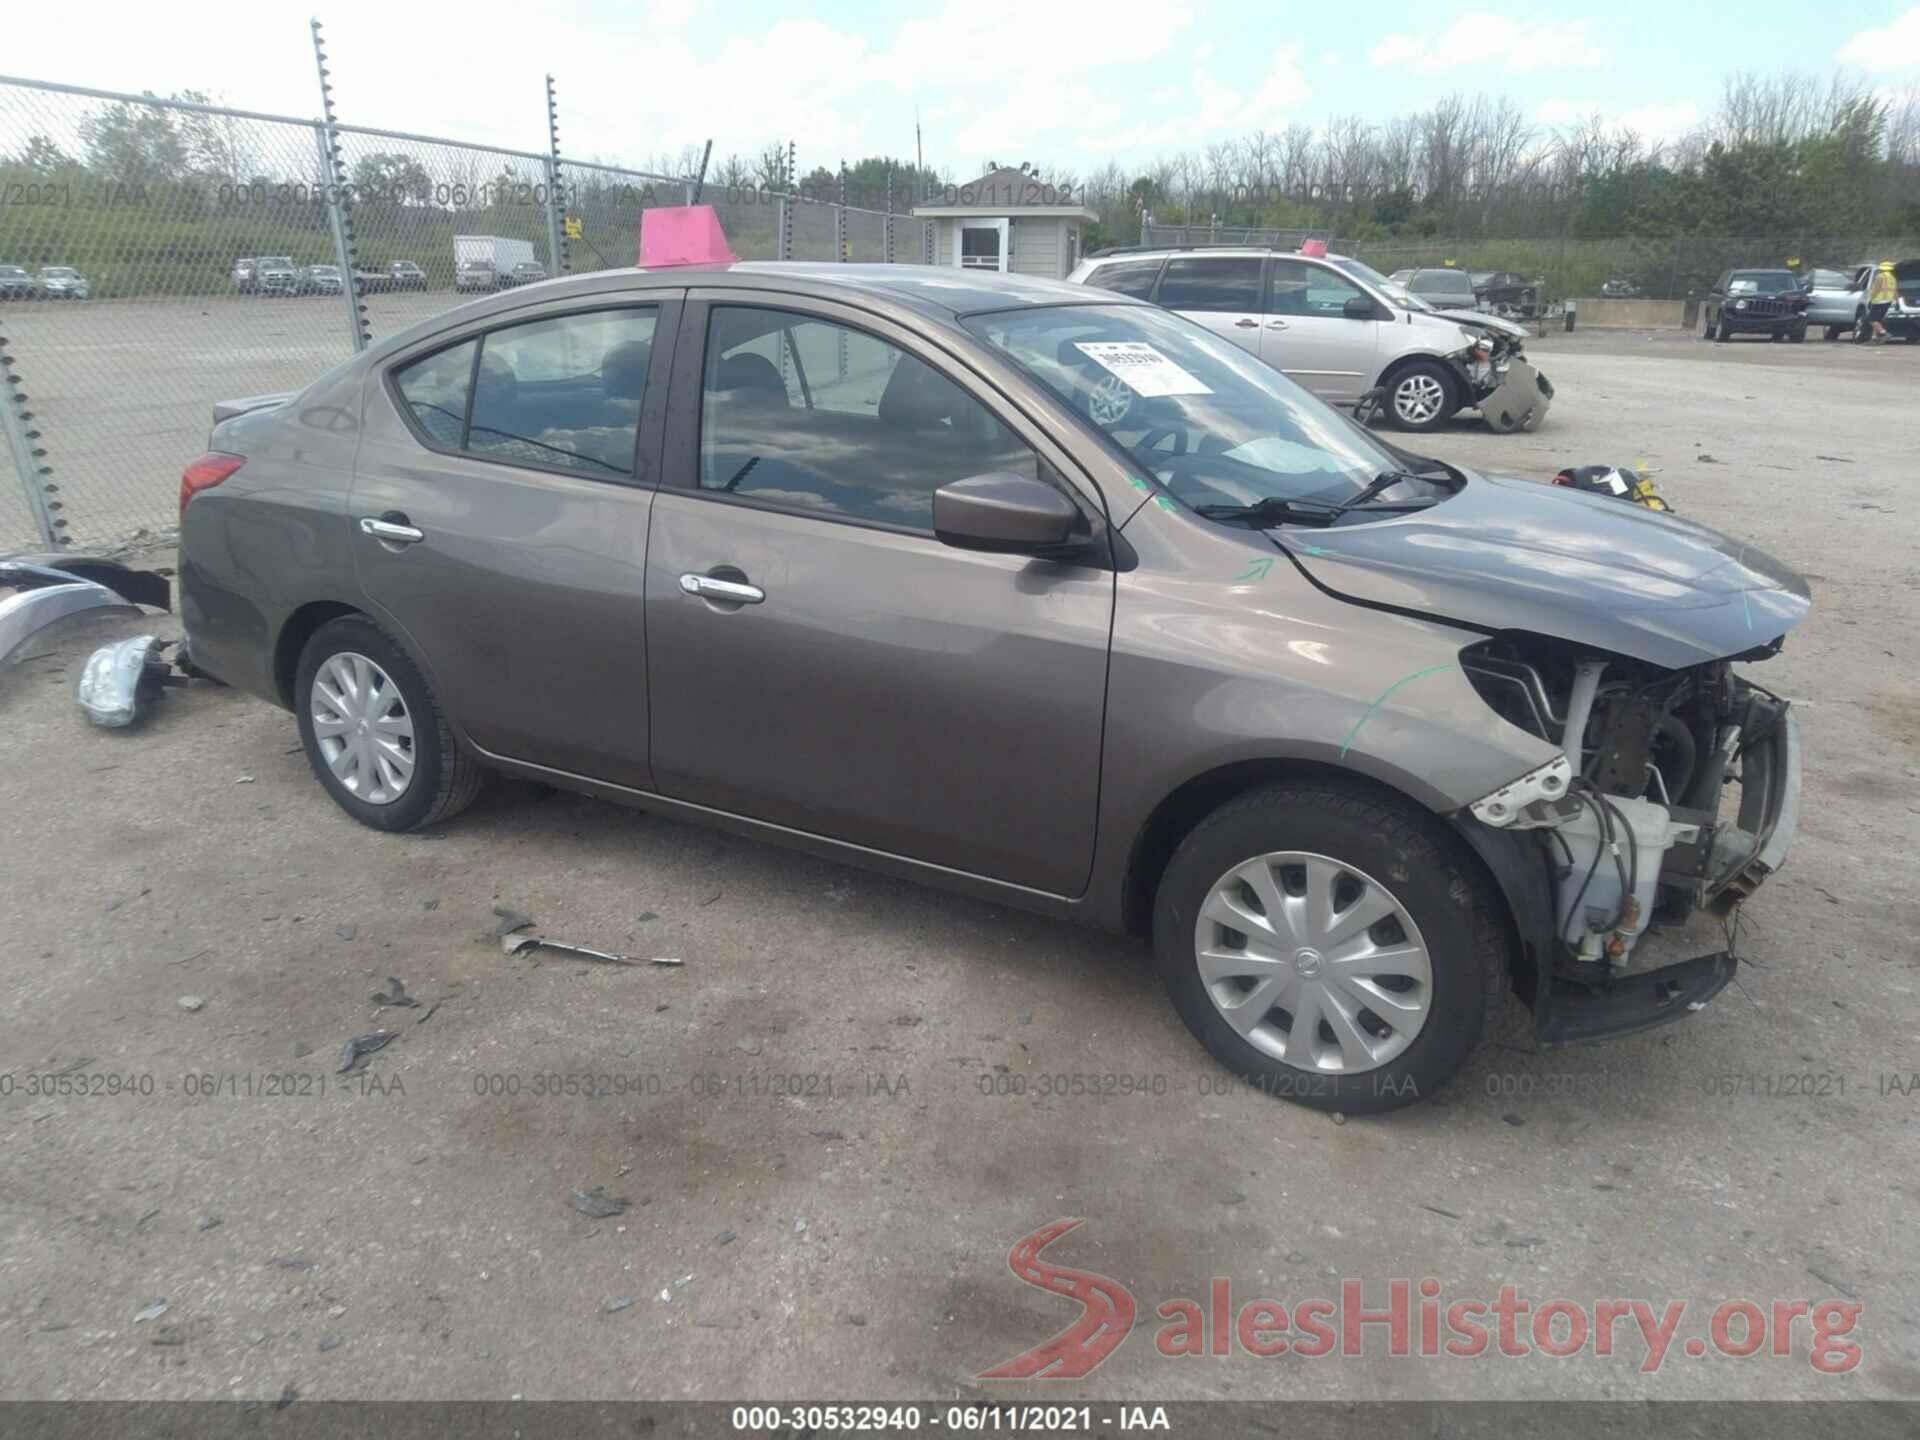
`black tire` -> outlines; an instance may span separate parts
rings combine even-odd
[[[1430,433],[1443,427],[1452,417],[1460,403],[1456,382],[1449,370],[1437,361],[1429,359],[1417,359],[1399,367],[1385,383],[1387,393],[1384,411],[1396,428],[1412,433]],[[1416,377],[1426,377],[1436,381],[1440,387],[1442,399],[1434,413],[1425,419],[1411,420],[1402,414],[1399,400],[1400,388]]]
[[[407,831],[443,821],[465,810],[479,793],[487,772],[477,759],[462,749],[452,733],[446,716],[416,664],[367,617],[355,615],[332,620],[316,630],[302,651],[296,673],[294,703],[301,739],[314,774],[339,806],[359,822],[383,831]],[[313,683],[327,659],[344,652],[359,653],[376,663],[394,682],[412,720],[414,772],[403,793],[388,803],[371,803],[351,793],[335,775],[321,752],[314,725]]]
[[[1789,333],[1788,338],[1790,342],[1796,344],[1803,343],[1807,337],[1808,327],[1804,322],[1793,328]]]
[[[1828,342],[1832,342],[1838,339],[1843,332],[1843,327],[1835,325],[1826,325],[1824,332],[1824,339]]]
[[[1502,1006],[1509,983],[1509,960],[1500,903],[1465,847],[1441,822],[1412,804],[1360,785],[1319,781],[1266,787],[1227,803],[1198,825],[1178,847],[1159,884],[1154,906],[1154,960],[1174,1006],[1197,1039],[1225,1068],[1251,1085],[1318,1110],[1365,1114],[1398,1108],[1433,1094],[1458,1071]],[[1289,849],[1314,853],[1381,880],[1407,910],[1429,951],[1433,994],[1426,1022],[1405,1050],[1381,1067],[1351,1075],[1289,1065],[1249,1042],[1221,1015],[1201,979],[1195,956],[1195,927],[1203,904],[1216,880],[1251,858]]]
[[[1723,311],[1718,322],[1718,326],[1714,337],[1717,343],[1728,343],[1733,335]]]

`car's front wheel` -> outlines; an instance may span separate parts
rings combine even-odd
[[[1418,360],[1399,370],[1388,384],[1388,410],[1396,425],[1401,429],[1413,432],[1428,432],[1441,428],[1456,408],[1453,377],[1436,361]]]
[[[1507,954],[1495,900],[1482,873],[1440,822],[1411,804],[1359,786],[1314,782],[1261,788],[1225,805],[1188,834],[1170,861],[1156,895],[1153,938],[1156,964],[1181,1019],[1220,1063],[1247,1083],[1317,1109],[1358,1113],[1396,1108],[1429,1096],[1458,1071],[1501,1004],[1507,985]]]
[[[297,668],[294,700],[300,735],[313,772],[337,803],[356,819],[379,830],[404,831],[440,821],[464,810],[478,793],[485,773],[477,760],[460,748],[427,682],[413,661],[366,617],[350,615],[322,625],[306,643]]]

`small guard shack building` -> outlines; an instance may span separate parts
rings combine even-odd
[[[1063,279],[1080,260],[1082,227],[1098,220],[1097,214],[1054,185],[1019,169],[999,168],[968,184],[948,187],[912,210],[915,217],[933,221],[936,265]]]

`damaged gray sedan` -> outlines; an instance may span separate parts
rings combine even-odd
[[[1650,967],[1639,943],[1654,919],[1740,902],[1782,862],[1798,812],[1799,743],[1794,711],[1735,667],[1767,660],[1808,610],[1807,587],[1776,561],[1698,524],[1572,489],[1488,477],[1397,449],[1246,353],[1168,311],[1076,285],[901,266],[736,264],[570,277],[485,298],[376,343],[299,394],[220,405],[210,451],[183,476],[180,595],[196,665],[293,712],[316,781],[353,820],[385,832],[445,823],[494,772],[546,782],[1068,920],[1146,937],[1178,1014],[1224,1067],[1264,1089],[1327,1110],[1389,1109],[1429,1094],[1457,1071],[1514,989],[1546,1045],[1619,1034],[1687,1016],[1729,983],[1738,962],[1728,951]]]

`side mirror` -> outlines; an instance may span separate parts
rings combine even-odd
[[[933,517],[936,537],[943,543],[956,548],[997,553],[1036,554],[1068,547],[1081,518],[1079,510],[1054,487],[1037,479],[1009,472],[991,472],[943,485],[933,493]]]
[[[1345,318],[1355,320],[1372,320],[1377,318],[1377,310],[1373,301],[1366,296],[1356,295],[1346,300],[1342,308],[1342,313]]]

